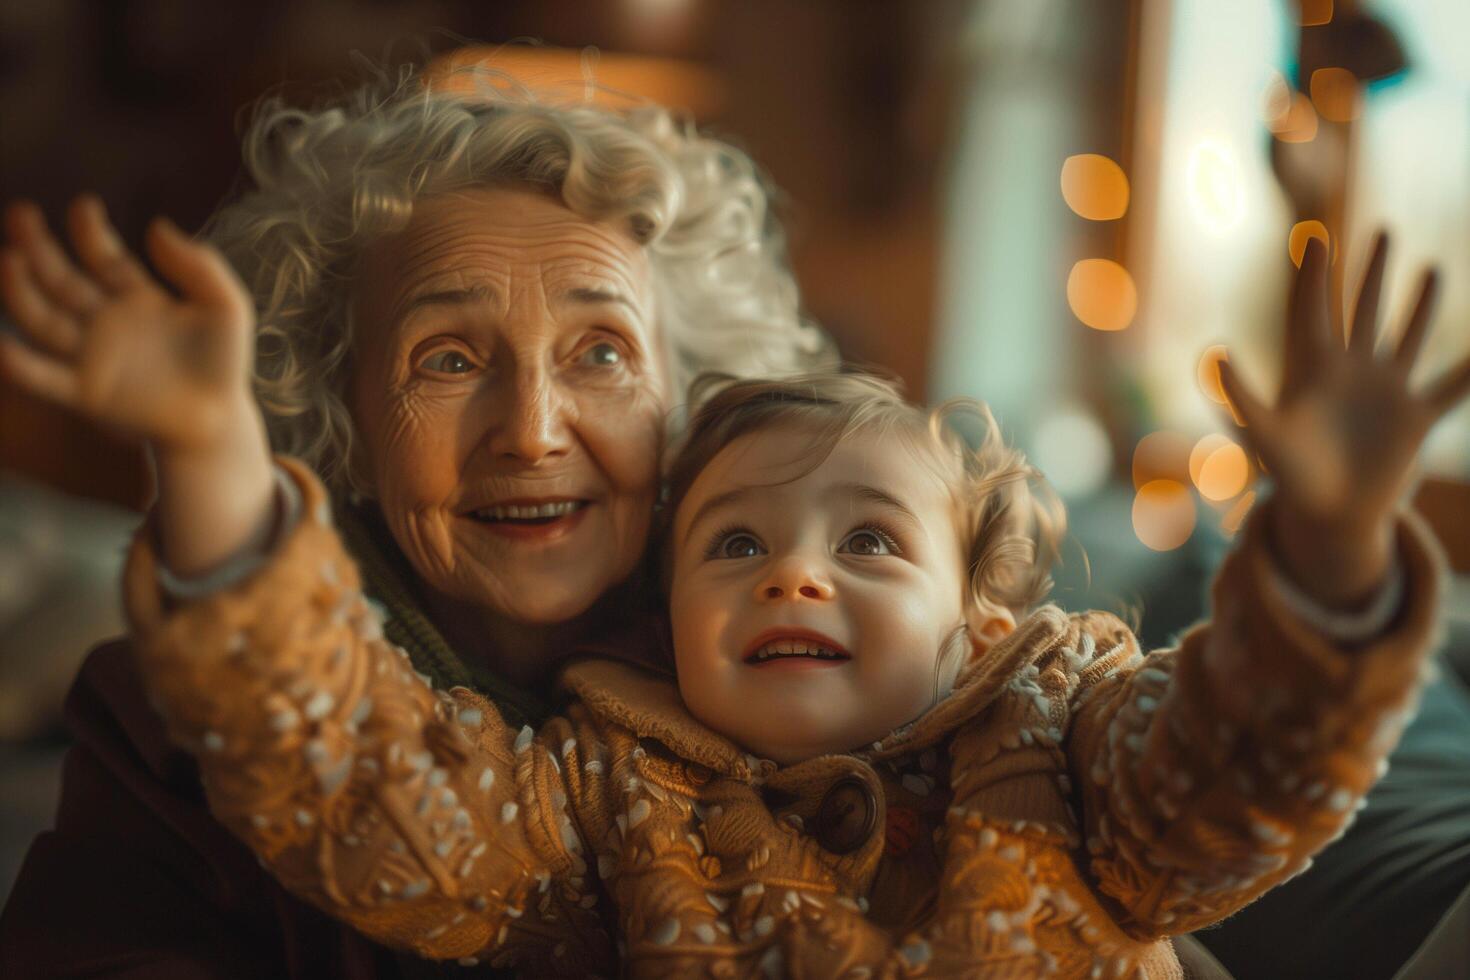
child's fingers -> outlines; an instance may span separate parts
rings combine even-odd
[[[76,370],[63,362],[28,347],[12,336],[0,335],[0,374],[12,380],[21,387],[41,397],[69,406],[75,403],[79,388]]]
[[[55,307],[37,286],[25,255],[14,249],[6,249],[0,256],[0,295],[18,327],[37,346],[61,357],[68,357],[75,353],[81,342],[81,329],[71,315]]]
[[[220,253],[211,246],[191,239],[167,218],[158,218],[150,225],[147,235],[147,245],[150,257],[161,274],[187,298],[234,315],[249,314],[251,302],[237,276]]]
[[[1432,268],[1424,273],[1418,295],[1394,356],[1394,362],[1405,375],[1411,371],[1426,335],[1438,292],[1438,271]]]
[[[52,303],[78,316],[89,315],[101,301],[101,295],[96,285],[76,267],[49,229],[41,210],[31,202],[18,202],[6,210],[5,221],[7,235],[24,256],[34,279]]]
[[[1228,360],[1221,360],[1218,365],[1220,381],[1230,405],[1240,422],[1236,429],[1236,435],[1250,447],[1256,455],[1261,456],[1270,464],[1274,461],[1274,444],[1272,438],[1272,411],[1255,397],[1243,383]]]
[[[109,220],[102,202],[93,195],[82,195],[74,201],[68,212],[68,227],[72,242],[87,271],[108,291],[121,292],[149,282],[149,274],[126,247]]]
[[[1432,385],[1426,397],[1434,412],[1436,418],[1449,411],[1470,393],[1470,357],[1467,358]]]
[[[1383,276],[1388,250],[1388,235],[1381,230],[1376,237],[1368,265],[1364,273],[1353,318],[1348,346],[1349,351],[1360,357],[1366,358],[1372,355],[1377,332],[1376,328]]]
[[[1327,266],[1325,246],[1315,238],[1308,238],[1300,269],[1293,283],[1289,302],[1285,344],[1287,377],[1308,371],[1331,346],[1334,340],[1327,303]]]

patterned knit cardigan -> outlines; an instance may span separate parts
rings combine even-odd
[[[212,810],[293,891],[376,940],[433,958],[516,966],[527,975],[891,977],[902,976],[1181,977],[1168,937],[1215,922],[1309,865],[1310,855],[1343,833],[1410,715],[1433,627],[1441,573],[1432,540],[1408,517],[1398,532],[1406,589],[1402,611],[1382,636],[1351,651],[1332,646],[1296,619],[1273,590],[1259,515],[1215,582],[1213,622],[1193,628],[1176,648],[1145,654],[1115,616],[1040,609],[963,674],[954,692],[917,721],[863,750],[782,767],[753,757],[686,714],[671,683],[626,664],[586,660],[565,672],[566,710],[538,730],[506,724],[488,699],[464,687],[435,691],[387,639],[328,520],[323,489],[301,466],[287,462],[308,506],[267,565],[235,587],[172,609],[160,594],[149,534],[138,535],[124,582],[144,675],[173,739],[197,756]]]

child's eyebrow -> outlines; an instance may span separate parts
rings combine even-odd
[[[687,543],[693,531],[704,518],[717,509],[732,505],[748,494],[752,487],[739,487],[709,498],[701,504],[692,517],[686,529],[683,544]]]
[[[917,526],[921,523],[913,510],[896,497],[880,489],[866,484],[848,483],[835,486],[832,490],[864,500],[874,502],[897,511],[907,520]]]

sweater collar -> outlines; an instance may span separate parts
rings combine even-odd
[[[750,755],[732,741],[706,727],[690,715],[670,677],[630,663],[591,658],[573,663],[562,673],[561,684],[602,719],[631,730],[639,738],[654,738],[685,759],[697,762],[730,777],[746,781],[761,781],[776,770],[776,764]],[[1068,616],[1057,607],[1048,605],[1036,611],[1008,636],[963,670],[952,692],[921,717],[870,746],[852,753],[861,759],[878,760],[918,751],[942,740],[961,725],[985,711],[1017,673],[1056,645],[1069,630]],[[805,766],[816,760],[808,760],[790,768]]]

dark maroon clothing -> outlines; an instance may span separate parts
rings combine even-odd
[[[31,847],[0,920],[0,976],[12,980],[45,977],[281,978],[371,980],[449,975],[486,975],[454,965],[431,964],[381,947],[291,896],[258,864],[253,854],[210,816],[192,759],[168,743],[162,722],[148,706],[126,641],[113,641],[91,652],[66,702],[66,720],[76,743],[67,755],[55,829],[39,835]]]

